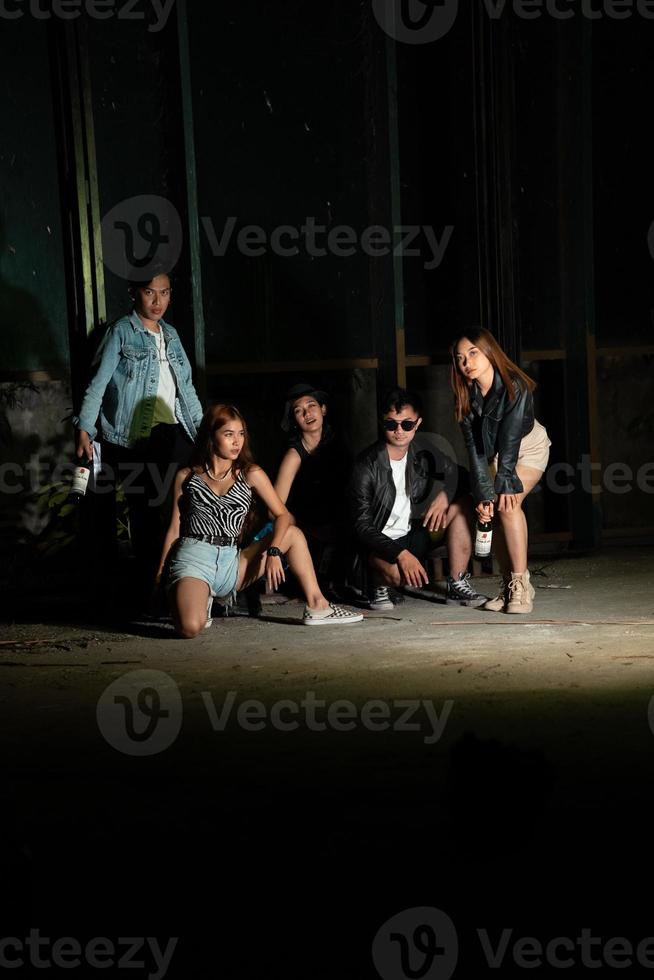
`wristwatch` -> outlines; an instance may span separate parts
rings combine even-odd
[[[267,555],[270,557],[277,557],[281,559],[283,555],[282,551],[278,548],[273,546],[267,549]]]

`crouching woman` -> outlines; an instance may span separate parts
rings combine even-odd
[[[488,330],[478,327],[469,330],[451,346],[452,366],[451,379],[455,400],[456,419],[460,422],[469,457],[474,500],[480,521],[488,522],[497,514],[496,551],[503,579],[499,594],[486,603],[484,608],[493,611],[524,614],[532,611],[535,594],[527,567],[528,551],[528,529],[523,507],[525,500],[541,479],[548,463],[550,441],[545,429],[534,417],[533,391],[536,385],[506,354]]]
[[[265,472],[253,462],[249,447],[246,423],[238,409],[231,405],[219,404],[206,411],[200,426],[191,465],[179,471],[175,482],[172,518],[164,543],[157,581],[161,582],[165,570],[175,630],[184,638],[194,638],[208,624],[211,605],[214,596],[226,603],[232,602],[236,594],[265,575],[268,587],[275,591],[285,579],[284,562],[296,576],[305,594],[306,603],[302,621],[306,625],[348,624],[360,621],[363,617],[328,602],[320,591],[304,535],[291,522],[290,514],[279,498]],[[274,517],[272,533],[242,549],[238,545],[245,536],[255,493]]]

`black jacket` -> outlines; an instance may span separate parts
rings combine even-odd
[[[470,392],[471,412],[462,422],[461,426],[469,457],[473,497],[477,503],[483,500],[494,500],[498,494],[513,494],[522,492],[524,488],[515,471],[521,439],[534,427],[534,410],[532,393],[520,379],[514,379],[515,398],[511,401],[499,373],[495,370],[492,386],[484,399],[477,384],[473,381]],[[497,475],[493,484],[487,464],[498,454]]]
[[[386,442],[380,440],[360,454],[355,464],[349,486],[349,500],[350,514],[358,544],[389,563],[395,563],[403,547],[382,533],[394,505],[396,493]],[[441,482],[450,502],[465,481],[465,471],[445,454],[434,448],[430,448],[429,452],[417,451],[412,441],[407,451],[406,490],[412,504],[412,512],[416,517],[422,514],[435,480]]]

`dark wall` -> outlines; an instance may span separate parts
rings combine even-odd
[[[0,43],[3,48],[0,63],[0,166],[0,325],[3,341],[2,367],[7,372],[50,371],[56,376],[65,375],[69,363],[68,322],[57,161],[46,28],[43,22],[29,16],[15,21],[0,20]]]
[[[219,373],[221,364],[313,361],[379,356],[378,379],[394,372],[393,262],[372,260],[361,248],[360,235],[373,221],[390,221],[391,174],[400,174],[402,224],[429,230],[441,242],[445,228],[454,228],[443,258],[434,268],[423,231],[420,254],[404,260],[404,308],[396,312],[405,327],[407,352],[442,361],[449,339],[465,323],[485,321],[490,312],[506,313],[508,292],[516,310],[516,350],[565,348],[565,356],[527,365],[539,382],[537,411],[553,437],[552,461],[577,466],[595,422],[593,450],[604,467],[623,459],[633,470],[652,453],[651,413],[642,405],[652,387],[647,350],[625,361],[601,352],[594,375],[586,346],[595,326],[598,346],[650,342],[652,321],[653,192],[649,164],[648,100],[654,73],[648,51],[652,26],[636,17],[598,22],[504,19],[491,24],[481,7],[463,7],[451,32],[434,44],[396,46],[398,91],[382,77],[386,39],[367,7],[340,0],[326,6],[303,0],[282,7],[248,0],[236,5],[187,3],[192,102],[183,105],[176,10],[162,31],[149,32],[147,21],[88,20],[82,39],[90,69],[100,214],[140,195],[160,194],[177,210],[184,232],[171,317],[191,354],[194,348],[184,133],[195,140],[209,395],[239,399],[255,422],[262,456],[277,457],[283,390],[297,378],[291,370],[252,374]],[[69,369],[69,334],[80,333],[64,244],[62,188],[50,60],[53,41],[65,28],[25,16],[16,21],[2,20],[0,156],[0,312],[6,373],[48,370],[65,378]],[[308,379],[332,389],[345,418],[365,419],[356,440],[366,440],[374,414],[375,386],[367,376],[315,368]],[[604,496],[604,524],[611,529],[647,521],[650,495],[636,489],[632,494]],[[306,222],[319,226],[315,245],[322,250],[328,231],[345,225],[357,239],[352,255],[310,254]],[[110,263],[103,270],[108,321],[127,309],[126,279]],[[543,520],[547,530],[564,530],[576,520],[565,497],[546,499]],[[499,269],[486,255],[490,239],[495,250],[508,241],[515,252],[514,279],[492,281]],[[300,234],[296,256],[276,252],[270,236],[283,225]],[[399,159],[390,152],[388,120],[396,96],[399,122]],[[261,238],[259,255],[248,255],[237,236],[250,225]]]
[[[433,44],[399,45],[397,49],[402,223],[422,230],[408,247],[421,249],[419,255],[406,256],[403,263],[404,277],[406,345],[408,354],[438,354],[443,352],[461,325],[479,323],[481,318],[479,250],[476,222],[476,188],[473,119],[473,87],[470,10],[462,5],[454,25],[447,35]],[[434,266],[434,249],[425,237],[424,226],[429,227],[438,243],[447,242],[440,263]]]
[[[654,184],[652,177],[651,99],[654,88],[654,63],[652,56],[654,25],[635,16],[622,21],[601,22],[594,27],[593,46],[593,95],[594,235],[597,303],[596,308],[598,342],[602,344],[651,343],[654,320],[654,232],[648,248],[648,234],[654,220]]]
[[[90,64],[100,207],[103,216],[121,203],[145,195],[158,195],[170,202],[180,217],[182,228],[186,228],[186,181],[180,95],[176,21],[173,15],[161,31],[150,32],[147,21],[119,20],[89,21],[88,50]],[[169,318],[179,329],[190,350],[193,346],[190,304],[188,240],[184,239],[181,244],[173,301]],[[108,322],[122,315],[129,306],[126,275],[105,263],[105,290]]]
[[[367,267],[365,257],[311,256],[301,241],[298,255],[274,255],[268,237],[277,226],[288,225],[300,230],[309,217],[319,226],[351,225],[359,234],[366,223],[367,205],[365,146],[365,66],[360,7],[344,0],[324,6],[310,1],[277,6],[245,0],[237,5],[194,5],[189,12],[200,215],[210,223],[219,240],[230,217],[235,227],[224,255],[214,255],[206,227],[201,231],[208,362],[284,360],[371,355],[373,345],[367,305]],[[243,255],[236,242],[239,231],[249,224],[262,228],[268,240],[259,257]]]

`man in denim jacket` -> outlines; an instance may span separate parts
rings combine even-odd
[[[178,467],[186,464],[202,415],[202,408],[192,382],[190,364],[177,333],[163,318],[170,302],[171,286],[168,274],[159,274],[149,281],[130,284],[130,294],[134,302],[134,310],[110,327],[96,355],[97,370],[85,393],[79,413],[75,418],[77,457],[93,458],[93,442],[100,431],[104,477],[112,484],[122,483],[129,509],[131,542],[137,561],[141,587],[145,595],[151,586],[160,554],[164,529],[161,511]]]

